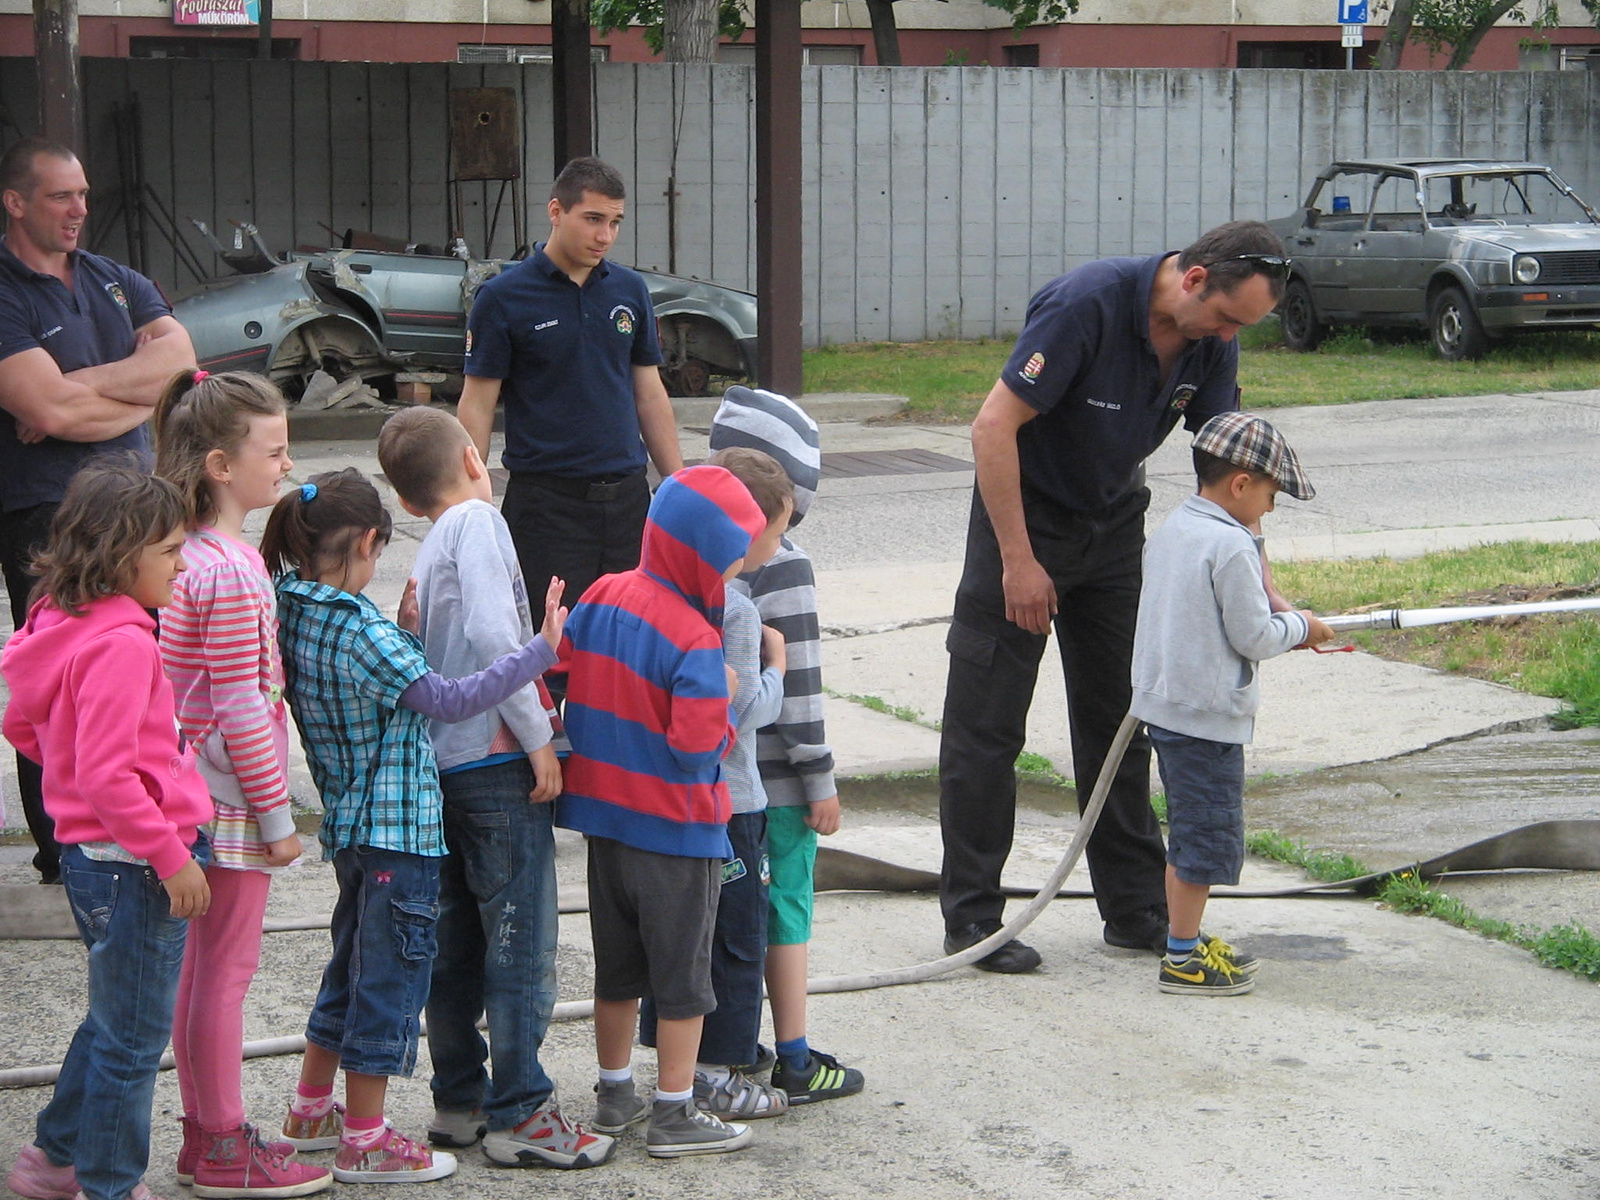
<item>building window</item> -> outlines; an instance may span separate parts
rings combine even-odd
[[[860,66],[862,62],[862,46],[852,45],[803,45],[803,60],[804,65],[833,66]],[[755,66],[755,48],[752,43],[742,43],[720,44],[717,49],[717,62],[726,65]]]
[[[259,37],[188,37],[133,36],[129,42],[129,57],[153,59],[167,58],[244,60],[257,58],[259,49]],[[272,39],[272,58],[294,60],[300,57],[300,39],[276,39]]]
[[[1313,42],[1239,42],[1236,66],[1243,68],[1313,69],[1344,69],[1346,61],[1346,50],[1336,41],[1317,41]],[[1354,65],[1359,68],[1368,67],[1377,44],[1374,40],[1369,48],[1355,49],[1354,54]]]
[[[1014,44],[1004,46],[1004,55],[1005,65],[1009,67],[1038,67],[1040,63],[1040,46],[1036,44]]]
[[[517,45],[473,43],[458,45],[458,63],[469,64],[536,63],[549,63],[553,61],[553,51],[550,45]],[[608,49],[604,46],[590,46],[590,57],[592,62],[605,62],[608,56]]]

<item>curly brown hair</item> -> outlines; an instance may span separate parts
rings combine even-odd
[[[249,435],[251,416],[282,415],[287,407],[280,391],[262,376],[238,371],[212,375],[185,369],[174,376],[156,405],[152,424],[156,446],[156,473],[174,483],[186,501],[190,526],[213,521],[218,512],[207,471],[207,457],[216,449],[231,457]]]
[[[34,558],[32,568],[38,579],[29,603],[44,597],[70,616],[82,616],[84,606],[97,599],[129,592],[137,577],[137,558],[142,550],[184,526],[187,514],[183,498],[171,482],[151,475],[133,463],[101,460],[89,463],[74,476],[53,519],[47,544]]]

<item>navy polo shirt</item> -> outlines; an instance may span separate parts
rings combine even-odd
[[[1116,257],[1086,264],[1046,284],[1030,301],[1024,328],[1000,379],[1040,415],[1019,428],[1018,447],[1022,478],[1030,487],[1072,511],[1099,512],[1140,486],[1140,466],[1183,417],[1189,429],[1197,429],[1211,416],[1237,408],[1237,344],[1211,336],[1189,342],[1167,380],[1161,380],[1159,359],[1149,339],[1149,306],[1155,275],[1169,253],[1148,257]]]
[[[137,330],[172,311],[153,283],[137,272],[110,259],[82,251],[72,251],[73,283],[71,290],[55,276],[30,269],[0,239],[0,360],[30,349],[44,348],[64,373],[124,359],[134,353]],[[7,413],[0,423],[0,510],[8,511],[60,501],[72,476],[87,459],[109,451],[132,450],[148,461],[151,440],[144,424],[116,438],[96,443],[75,443],[51,438],[26,446],[16,436],[16,420]]]
[[[529,258],[485,282],[478,291],[469,316],[465,364],[466,374],[503,380],[506,446],[502,461],[508,469],[570,478],[617,477],[643,471],[647,460],[638,422],[632,367],[657,365],[662,361],[652,303],[644,279],[631,269],[601,260],[580,288],[550,260],[541,244]]]

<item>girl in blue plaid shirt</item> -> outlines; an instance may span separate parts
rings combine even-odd
[[[391,534],[391,520],[371,482],[354,469],[318,475],[277,502],[263,535],[262,554],[276,581],[286,692],[325,811],[319,835],[325,859],[332,859],[340,893],[332,919],[333,949],[308,1026],[301,1080],[284,1126],[284,1138],[301,1150],[338,1149],[332,1172],[342,1182],[420,1182],[449,1176],[457,1166],[452,1154],[433,1151],[387,1126],[382,1114],[388,1077],[413,1073],[420,1015],[427,998],[438,908],[439,859],[445,854],[440,786],[428,732],[428,718],[455,722],[498,705],[554,664],[567,609],[560,607],[562,581],[551,580],[541,634],[475,675],[453,680],[431,673],[416,635],[387,620],[363,593]],[[346,1079],[346,1107],[332,1101],[334,1078],[342,1064]],[[408,588],[400,619],[415,624],[415,598]]]

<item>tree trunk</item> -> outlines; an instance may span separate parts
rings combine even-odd
[[[1483,39],[1497,21],[1506,15],[1512,8],[1516,7],[1520,0],[1497,0],[1479,22],[1475,25],[1463,41],[1453,46],[1451,57],[1446,67],[1447,70],[1460,70],[1465,68]]]
[[[871,24],[878,66],[902,66],[897,27],[893,7],[894,0],[866,0]]]
[[[663,56],[666,61],[708,63],[716,62],[718,18],[718,0],[666,0],[663,16]]]
[[[1373,70],[1394,70],[1398,68],[1399,61],[1410,34],[1416,0],[1395,0],[1386,27],[1386,31],[1373,60]]]

